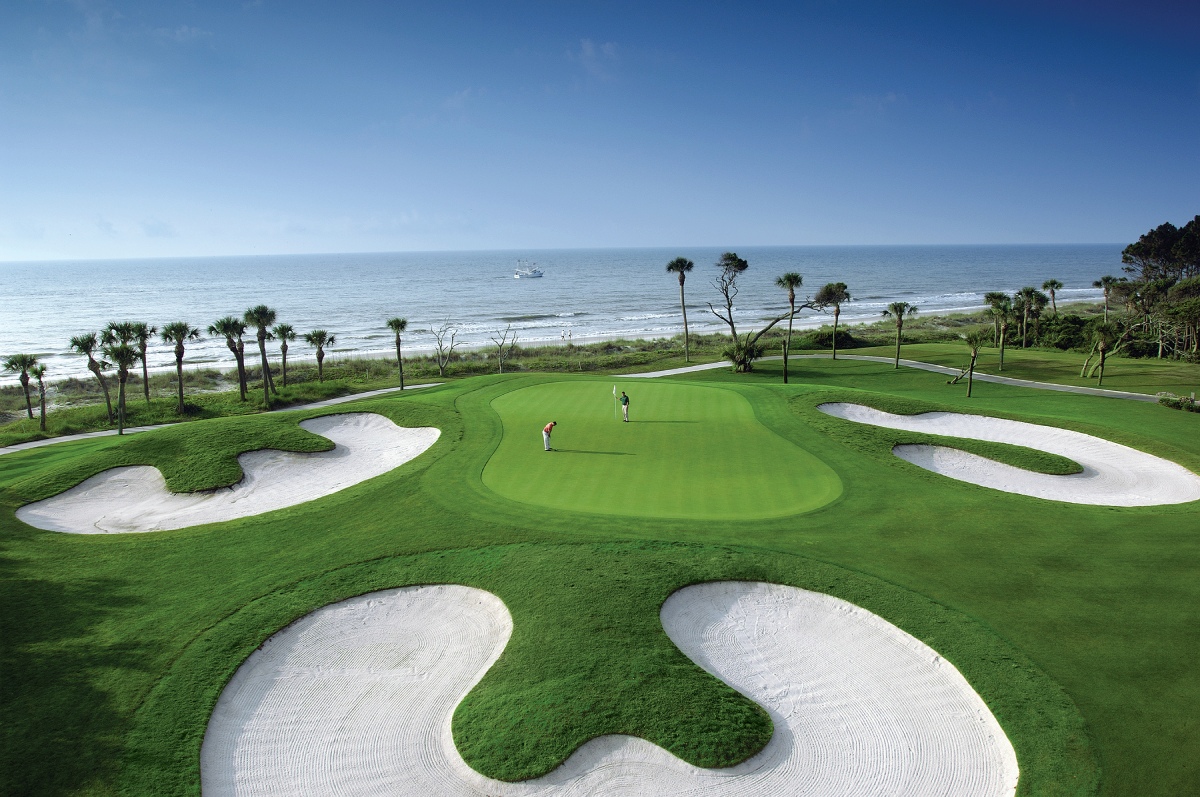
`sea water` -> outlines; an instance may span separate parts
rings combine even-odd
[[[665,337],[682,332],[678,279],[664,267],[680,255],[696,262],[685,283],[689,328],[697,333],[727,330],[707,307],[721,298],[712,284],[721,248],[678,247],[625,249],[338,254],[0,263],[0,357],[18,352],[36,354],[48,367],[47,378],[87,377],[86,359],[68,351],[71,336],[98,330],[111,321],[138,320],[157,326],[183,320],[204,331],[213,321],[263,303],[276,310],[278,322],[291,324],[299,334],[322,328],[337,338],[327,356],[394,354],[394,338],[384,322],[397,316],[409,319],[404,348],[415,353],[433,348],[432,330],[447,325],[457,330],[457,344],[474,348],[486,346],[508,326],[522,344],[614,338]],[[799,302],[829,282],[845,282],[854,300],[842,308],[842,324],[876,320],[889,302],[901,300],[917,305],[923,314],[978,309],[985,291],[1010,292],[1054,278],[1064,283],[1058,302],[1101,298],[1091,283],[1104,274],[1120,274],[1120,244],[1055,245],[739,247],[735,251],[751,265],[739,280],[734,313],[740,329],[749,329],[787,311],[786,292],[773,285],[780,273],[794,271],[804,275]],[[187,345],[186,367],[230,367],[233,362],[222,338],[206,337]],[[173,347],[156,340],[147,353],[153,369],[174,367]],[[804,311],[796,321],[800,329],[831,322],[831,315]],[[544,270],[543,278],[513,279],[518,260]],[[304,360],[315,352],[300,339],[291,344],[288,359]],[[246,348],[256,349],[252,330]],[[6,374],[0,383],[11,384],[16,378]],[[269,352],[275,360],[279,349],[272,343]]]

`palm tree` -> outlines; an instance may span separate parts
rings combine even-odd
[[[4,359],[3,370],[13,373],[19,373],[19,381],[23,390],[27,406],[28,419],[32,420],[33,416],[31,399],[29,389],[30,371],[36,367],[38,363],[37,355],[21,354],[13,354]]]
[[[282,361],[281,371],[282,375],[282,384],[286,389],[287,383],[287,376],[286,363],[288,348],[288,343],[295,340],[297,336],[292,325],[288,324],[278,324],[271,331],[273,336],[280,341],[280,346]]]
[[[132,340],[136,342],[142,366],[143,380],[143,389],[145,401],[149,405],[150,399],[147,359],[147,349],[149,340],[157,333],[157,328],[142,322],[131,323]]]
[[[102,370],[110,367],[109,363],[95,360],[93,353],[99,345],[98,335],[94,332],[75,336],[70,339],[70,348],[77,353],[87,356],[89,370],[95,375],[101,386],[104,394],[108,416],[108,420],[110,424],[114,421],[110,392]]]
[[[243,319],[247,326],[252,326],[256,328],[258,345],[260,352],[263,375],[264,405],[270,407],[271,374],[267,357],[265,344],[270,334],[270,327],[276,322],[276,311],[265,305],[259,305],[248,309],[245,313]]]
[[[1029,311],[1034,323],[1034,332],[1035,346],[1040,340],[1040,320],[1045,308],[1050,302],[1049,297],[1044,293],[1040,291],[1035,291],[1031,301]]]
[[[176,362],[178,393],[177,413],[181,415],[185,413],[183,367],[183,362],[185,351],[185,341],[196,340],[201,337],[199,330],[182,321],[165,324],[161,332],[162,341],[167,344],[174,344],[174,351]]]
[[[983,329],[974,329],[967,332],[963,337],[971,352],[971,357],[968,370],[968,383],[967,398],[971,397],[973,385],[973,374],[980,348],[986,343],[987,335]]]
[[[1106,358],[1107,353],[1112,350],[1119,341],[1121,336],[1121,331],[1116,324],[1105,322],[1095,328],[1093,334],[1094,345],[1099,354],[1099,376],[1098,385],[1102,385]]]
[[[1008,328],[1014,317],[1012,301],[1005,295],[1000,293],[1001,300],[992,305],[992,313],[998,333],[999,355],[999,371],[1003,371],[1005,347]]]
[[[681,307],[683,317],[684,329],[685,362],[690,362],[689,335],[684,294],[684,286],[687,273],[691,272],[694,267],[694,262],[683,257],[678,257],[667,264],[666,269],[667,273],[676,273],[678,277]]]
[[[788,357],[792,333],[793,321],[795,313],[795,289],[802,285],[802,275],[795,272],[788,272],[776,278],[776,286],[787,291],[790,311],[788,317],[788,329],[783,350],[783,383],[788,384]]]
[[[218,320],[208,327],[208,334],[225,338],[227,347],[234,355],[238,370],[240,397],[242,401],[247,400],[247,391],[244,360],[244,343],[242,337],[246,329],[245,323],[233,316],[226,316]]]
[[[999,325],[999,321],[994,312],[998,306],[1007,303],[1011,304],[1011,301],[1007,294],[999,291],[991,291],[984,294],[984,303],[990,307],[993,311],[994,331],[994,342],[998,340],[1000,332]]]
[[[315,330],[304,335],[304,340],[310,345],[316,348],[316,355],[318,366],[318,370],[319,382],[323,382],[323,360],[325,356],[324,350],[324,346],[329,345],[331,346],[335,344],[335,336],[328,334],[326,330]]]
[[[1016,293],[1020,300],[1019,304],[1022,314],[1021,335],[1022,333],[1022,348],[1027,347],[1027,333],[1028,321],[1032,305],[1038,292],[1037,289],[1031,286],[1027,286],[1022,288]]]
[[[834,311],[834,318],[832,348],[832,359],[836,359],[838,322],[840,314],[840,304],[852,300],[846,283],[838,282],[836,283],[829,283],[822,287],[814,299],[815,304],[826,306],[833,305]]]
[[[1104,300],[1104,323],[1108,324],[1109,301],[1111,289],[1119,280],[1111,275],[1107,275],[1093,282],[1093,287],[1102,289]]]
[[[1056,296],[1056,292],[1065,286],[1061,281],[1052,278],[1045,281],[1042,286],[1042,290],[1048,291],[1053,311],[1057,317]]]
[[[118,407],[117,411],[118,427],[118,434],[123,435],[126,417],[126,385],[129,373],[129,368],[139,361],[139,351],[126,340],[122,340],[118,334],[105,335],[103,353],[118,368]]]
[[[882,317],[889,317],[895,320],[897,330],[896,337],[896,351],[894,368],[898,369],[900,356],[903,323],[906,318],[910,318],[918,312],[918,307],[903,301],[898,301],[890,304],[882,313]]]
[[[387,320],[386,324],[395,335],[395,342],[399,373],[400,384],[400,388],[404,390],[404,376],[402,354],[402,334],[407,328],[407,319],[398,317]]]
[[[37,381],[39,390],[40,408],[40,430],[46,432],[46,392],[44,382],[44,378],[47,370],[44,364],[39,363],[28,371]]]

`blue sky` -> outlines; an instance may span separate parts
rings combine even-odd
[[[489,3],[119,2],[12,0],[0,8],[0,260],[272,253],[678,245],[1126,242],[1165,220],[1181,223],[1200,211],[1200,4],[1078,2],[801,2],[776,4],[599,2]]]

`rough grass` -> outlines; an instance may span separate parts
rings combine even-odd
[[[229,523],[141,535],[63,535],[25,527],[12,513],[46,475],[63,483],[118,459],[137,442],[144,456],[198,463],[235,460],[237,450],[287,437],[285,427],[312,413],[205,421],[124,440],[105,438],[6,455],[0,461],[0,490],[0,720],[0,792],[19,794],[197,794],[199,742],[216,696],[239,663],[270,634],[321,605],[368,591],[414,583],[461,583],[494,591],[512,609],[516,625],[508,650],[455,716],[455,736],[469,761],[483,772],[509,778],[538,773],[597,732],[635,732],[696,760],[737,760],[765,742],[763,725],[741,700],[689,668],[665,645],[656,607],[669,592],[688,583],[727,578],[765,579],[828,592],[868,608],[919,637],[959,667],[992,708],[1018,751],[1021,794],[1186,794],[1200,790],[1191,752],[1200,747],[1194,707],[1200,704],[1200,628],[1193,608],[1200,603],[1200,508],[1194,505],[1122,509],[1068,505],[986,490],[915,469],[891,455],[887,440],[874,429],[824,428],[814,405],[839,394],[886,409],[939,407],[1075,428],[1157,453],[1200,472],[1200,416],[1150,404],[986,385],[970,401],[938,375],[870,363],[805,361],[785,388],[773,363],[743,376],[718,370],[685,378],[736,390],[767,429],[821,459],[845,484],[838,501],[802,515],[754,521],[689,521],[558,512],[504,499],[484,485],[483,472],[504,428],[491,403],[514,388],[509,378],[486,377],[338,408],[382,413],[403,425],[437,425],[444,433],[432,450],[398,470],[318,501]],[[681,695],[708,707],[703,717],[677,713]],[[773,490],[772,473],[763,472],[758,490]],[[522,384],[565,378],[524,376]]]

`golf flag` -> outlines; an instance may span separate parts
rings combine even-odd
[[[618,411],[617,408],[617,389],[614,383],[613,390],[614,406],[613,404],[614,411],[614,419],[616,419]]]

